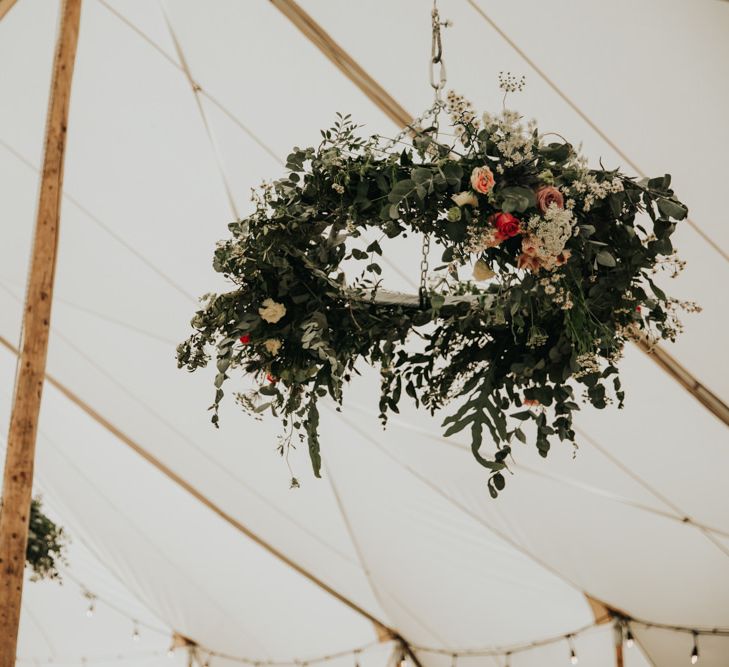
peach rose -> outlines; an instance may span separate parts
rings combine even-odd
[[[535,193],[536,196],[537,206],[541,213],[545,213],[551,204],[556,204],[558,208],[563,209],[564,207],[564,201],[562,193],[555,187],[551,186],[542,186]]]
[[[517,267],[521,269],[525,269],[534,272],[538,272],[541,268],[541,264],[539,259],[535,257],[522,253],[517,259]]]
[[[571,252],[565,248],[556,258],[556,262],[557,266],[561,266],[567,263],[567,262],[571,256]]]
[[[495,181],[493,174],[489,167],[484,166],[482,167],[475,167],[472,172],[470,179],[472,187],[475,191],[485,195],[493,188]]]
[[[538,257],[541,253],[541,245],[537,239],[533,236],[529,235],[522,239],[522,253],[530,257]]]

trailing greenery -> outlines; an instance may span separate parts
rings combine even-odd
[[[552,143],[512,111],[478,118],[463,97],[449,93],[448,109],[455,138],[445,143],[437,129],[438,104],[431,127],[412,126],[408,142],[360,136],[348,116],[340,117],[316,148],[295,148],[287,158],[287,176],[259,189],[253,214],[229,225],[231,237],[217,245],[212,266],[235,285],[231,292],[206,296],[191,322],[195,333],[177,349],[178,365],[195,371],[214,356],[217,369],[212,421],[217,427],[224,382],[237,370],[257,378],[257,389],[235,396],[242,407],[255,414],[270,412],[283,422],[282,452],[296,435],[307,444],[316,477],[321,469],[318,400],[327,396],[341,405],[345,386],[361,361],[381,368],[380,414],[384,424],[389,412],[397,412],[403,392],[419,407],[433,413],[452,402],[455,410],[444,419],[445,436],[470,431],[473,455],[489,472],[488,487],[494,498],[503,487],[513,441],[532,442],[545,457],[554,439],[575,441],[572,419],[582,400],[602,409],[615,398],[621,407],[624,397],[616,364],[626,340],[637,335],[673,339],[681,326],[674,315],[679,303],[667,297],[654,281],[657,270],[680,270],[670,238],[688,210],[672,193],[670,175],[639,181],[614,170],[590,169],[574,147],[561,137]],[[372,295],[379,290],[387,239],[424,233],[442,247],[442,265],[435,270],[423,308],[373,303]],[[445,302],[452,295],[478,295],[458,303]],[[459,276],[471,264],[474,281]]]
[[[31,502],[31,508],[29,524],[29,535],[26,553],[26,564],[32,571],[31,580],[50,579],[60,579],[60,574],[58,568],[64,561],[65,546],[67,541],[67,536],[63,528],[57,525],[43,513],[40,498],[34,498]]]

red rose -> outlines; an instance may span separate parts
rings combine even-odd
[[[489,220],[503,238],[510,238],[520,233],[520,221],[514,216],[509,213],[501,212],[493,214],[489,218]]]
[[[251,336],[248,334],[244,334],[239,339],[241,343],[245,345],[250,344],[251,340]]]
[[[278,381],[278,378],[277,378],[270,373],[267,373],[266,375],[266,379],[267,379],[269,383],[274,384]]]

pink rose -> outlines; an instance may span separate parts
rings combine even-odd
[[[489,167],[484,166],[482,167],[477,167],[473,169],[470,180],[473,190],[482,194],[486,194],[493,188],[495,181],[493,174]]]
[[[562,193],[555,187],[551,186],[541,186],[536,192],[537,207],[541,213],[545,213],[551,204],[556,204],[557,208],[564,209],[564,201]]]
[[[521,231],[520,222],[516,217],[509,213],[500,212],[491,215],[489,218],[489,222],[495,227],[499,234],[505,238],[510,238],[520,233]]]

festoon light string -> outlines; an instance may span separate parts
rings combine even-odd
[[[611,610],[606,615],[570,632],[512,646],[459,650],[412,645],[412,649],[418,652],[451,657],[451,667],[457,667],[459,658],[490,657],[503,658],[505,667],[509,667],[512,655],[563,642],[566,644],[565,664],[578,665],[579,659],[574,640],[612,621],[619,642],[629,650],[635,646],[633,628],[637,626],[646,629],[654,629],[687,634],[692,637],[692,650],[686,662],[694,665],[698,663],[700,655],[699,636],[729,637],[729,628],[701,628],[648,622]],[[64,571],[63,576],[78,586],[80,593],[87,603],[84,615],[91,619],[96,615],[99,606],[103,606],[128,619],[131,629],[131,642],[140,642],[142,629],[171,639],[167,655],[172,659],[177,649],[186,649],[199,663],[199,667],[213,667],[213,659],[225,660],[255,667],[305,667],[351,656],[353,667],[360,667],[360,658],[363,653],[381,644],[379,640],[337,652],[311,657],[304,660],[265,660],[233,655],[211,649],[179,634],[139,620],[139,618],[98,595],[68,571]],[[70,659],[51,656],[47,658],[19,656],[18,661],[63,664],[82,661],[98,662],[164,655],[164,651],[143,653],[118,654],[108,657],[91,657],[81,656]],[[404,645],[400,645],[394,656],[397,667],[411,667]]]

